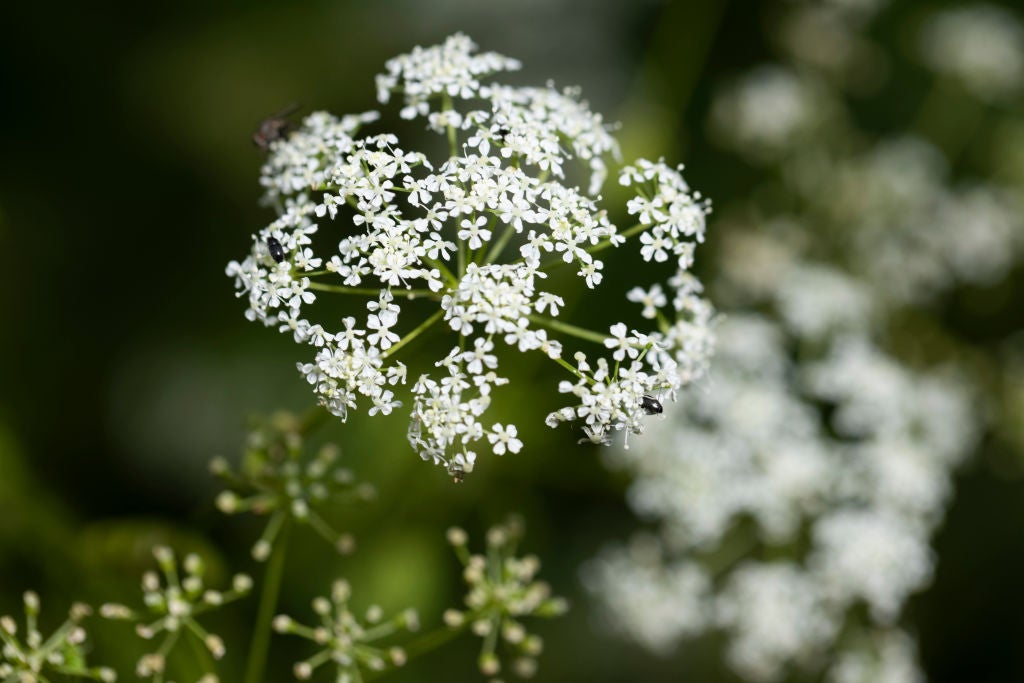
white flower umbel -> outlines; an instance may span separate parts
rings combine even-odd
[[[362,134],[362,128],[378,119],[374,113],[338,118],[322,112],[309,115],[298,130],[272,143],[260,180],[280,217],[254,235],[249,255],[226,268],[247,305],[246,316],[310,346],[311,360],[297,365],[324,407],[344,421],[351,409],[387,415],[411,399],[409,441],[422,458],[444,466],[458,479],[473,468],[481,447],[500,455],[522,449],[516,426],[487,420],[492,391],[509,381],[512,353],[541,354],[569,374],[556,388],[572,397],[570,404],[548,416],[547,423],[580,422],[589,440],[606,443],[616,431],[641,432],[653,401],[674,398],[678,389],[703,374],[712,348],[712,311],[690,269],[696,244],[703,241],[708,203],[688,187],[678,168],[642,159],[620,169],[618,177],[635,194],[626,207],[637,223],[622,231],[610,222],[598,192],[619,149],[609,127],[572,89],[514,87],[493,82],[494,75],[520,67],[514,59],[480,52],[466,36],[456,34],[437,47],[420,48],[389,61],[376,83],[380,102],[402,99],[401,117],[420,120],[449,143],[447,155],[436,159],[406,148],[393,133]],[[597,253],[633,246],[652,265],[664,264],[661,283],[644,278],[636,323],[651,320],[643,330],[621,321],[608,321],[608,332],[586,330],[562,320],[565,293],[547,286],[549,270],[569,268],[579,277],[558,280],[595,291],[602,283],[604,264]],[[412,392],[403,391],[410,371],[399,358],[406,346],[434,326],[450,330],[452,350],[430,367],[411,374]],[[318,317],[314,302],[327,295],[369,300],[342,318]],[[591,343],[610,360],[577,347]],[[581,171],[586,177],[586,192],[574,184]]]
[[[0,679],[14,683],[44,683],[49,680],[61,680],[67,677],[82,678],[111,683],[117,679],[114,669],[104,667],[92,667],[86,664],[86,632],[80,623],[93,612],[87,605],[79,603],[72,605],[67,619],[48,637],[44,637],[38,626],[38,618],[40,611],[40,599],[36,593],[30,591],[23,594],[25,620],[24,633],[19,633],[18,625],[14,618],[5,615],[0,618]]]
[[[197,617],[248,594],[252,588],[252,578],[243,574],[234,575],[230,590],[219,591],[206,588],[204,580],[205,564],[197,554],[188,554],[183,561],[184,576],[179,576],[178,565],[174,552],[168,547],[159,546],[152,550],[161,573],[147,571],[142,579],[144,609],[137,611],[121,604],[107,603],[100,607],[100,615],[108,619],[134,621],[137,635],[148,641],[164,634],[161,642],[155,651],[144,655],[137,661],[136,672],[139,677],[153,679],[154,683],[162,683],[165,679],[168,656],[182,638],[191,638],[218,660],[225,655],[225,646],[221,637],[207,631],[198,621]]]
[[[868,321],[853,310],[810,323],[817,297],[777,293],[776,307],[789,310],[787,325],[744,314],[732,314],[718,327],[717,361],[702,398],[657,426],[637,448],[608,450],[608,461],[635,475],[627,495],[631,508],[658,527],[657,552],[607,551],[584,568],[587,587],[600,599],[615,629],[659,654],[667,654],[681,641],[717,626],[728,634],[728,663],[747,681],[769,681],[785,677],[794,666],[823,673],[830,647],[852,648],[850,634],[894,627],[909,596],[929,583],[935,562],[928,540],[944,510],[951,487],[951,472],[973,448],[978,432],[969,389],[953,372],[913,372],[878,349],[863,335],[849,332]],[[868,639],[843,659],[844,680],[891,670],[894,681],[916,680],[911,650],[884,639]],[[837,274],[815,265],[810,280],[855,286]],[[797,341],[802,353],[818,357],[798,366],[792,361]],[[754,565],[741,561],[757,551],[773,561]],[[704,617],[707,600],[717,605],[717,620]],[[681,567],[687,567],[690,580],[682,581]],[[630,548],[649,548],[653,544],[636,542]],[[703,577],[702,590],[692,577]]]

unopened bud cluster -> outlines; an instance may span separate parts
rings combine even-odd
[[[136,633],[146,641],[164,635],[156,651],[142,655],[136,666],[137,676],[151,678],[158,683],[163,682],[168,654],[182,638],[197,638],[216,660],[225,655],[225,645],[220,637],[207,631],[197,620],[199,616],[248,594],[252,588],[252,579],[245,574],[236,574],[229,589],[225,591],[209,590],[204,583],[205,564],[197,554],[187,554],[182,563],[183,575],[179,574],[178,561],[170,547],[158,546],[153,551],[160,572],[148,571],[142,577],[144,609],[134,610],[124,605],[109,603],[101,606],[100,613],[104,618],[134,621]]]
[[[534,580],[540,568],[540,560],[535,556],[515,557],[515,546],[522,532],[521,526],[514,521],[502,526],[492,527],[487,534],[486,554],[471,554],[467,548],[468,538],[463,530],[456,528],[449,530],[448,539],[464,567],[463,573],[468,589],[465,599],[466,610],[448,610],[443,617],[450,628],[469,627],[473,633],[483,638],[484,642],[478,661],[481,672],[488,676],[498,675],[503,668],[498,649],[500,644],[512,657],[511,670],[520,677],[531,677],[537,668],[536,660],[543,648],[542,638],[527,631],[521,620],[527,617],[558,617],[567,610],[565,599],[552,596],[548,583]]]
[[[370,606],[361,620],[349,607],[351,588],[345,580],[338,580],[333,584],[330,597],[318,597],[313,600],[312,607],[320,622],[318,626],[307,626],[286,615],[278,615],[273,622],[274,629],[279,633],[299,636],[313,642],[321,649],[311,656],[295,664],[292,671],[299,680],[309,679],[318,667],[331,662],[336,666],[336,681],[353,682],[363,680],[363,672],[380,672],[392,667],[402,666],[406,660],[405,651],[399,647],[378,644],[401,630],[414,631],[420,627],[416,610],[408,609],[389,619],[383,619],[383,610],[378,606]]]
[[[29,591],[23,594],[25,621],[24,633],[20,633],[16,619],[7,615],[0,617],[0,680],[15,683],[44,683],[52,678],[73,677],[112,683],[117,679],[114,670],[106,667],[91,667],[86,664],[86,633],[81,624],[82,620],[91,614],[91,609],[86,605],[79,603],[72,605],[67,619],[48,637],[44,637],[38,626],[38,618],[40,611],[40,600],[36,593]]]
[[[211,464],[211,470],[229,485],[216,499],[217,508],[226,514],[251,513],[271,516],[263,533],[252,549],[252,555],[258,562],[267,560],[283,526],[290,520],[309,526],[341,553],[351,552],[355,542],[351,535],[336,531],[316,509],[326,503],[371,499],[376,493],[371,485],[357,483],[351,470],[336,465],[341,450],[330,444],[321,447],[309,460],[303,460],[306,453],[303,422],[290,413],[279,413],[261,424],[250,433],[244,458],[236,472],[224,458],[217,458]]]

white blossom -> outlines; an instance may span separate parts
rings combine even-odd
[[[689,188],[678,169],[641,159],[620,171],[621,183],[636,188],[627,210],[641,213],[641,223],[620,235],[598,195],[609,161],[618,161],[618,146],[608,126],[573,89],[512,87],[492,79],[519,66],[517,61],[492,53],[478,53],[470,38],[457,33],[438,46],[419,48],[388,61],[376,84],[381,103],[402,99],[401,117],[422,120],[449,143],[449,155],[437,160],[404,146],[394,133],[362,130],[379,119],[376,112],[339,118],[320,112],[308,116],[296,130],[273,142],[261,176],[267,202],[279,210],[280,217],[253,236],[249,256],[227,265],[238,295],[247,301],[246,317],[291,335],[296,343],[314,347],[297,367],[326,409],[344,420],[352,409],[388,416],[411,394],[409,440],[420,456],[459,475],[473,469],[481,440],[499,454],[522,449],[516,427],[486,419],[493,390],[507,383],[504,352],[540,352],[572,375],[557,385],[574,403],[548,417],[548,424],[577,420],[593,441],[604,442],[615,432],[640,433],[648,416],[640,405],[644,395],[655,393],[672,401],[679,389],[704,374],[713,344],[713,309],[702,296],[700,284],[690,273],[696,244],[703,241],[708,203]],[[602,359],[569,365],[562,356],[589,342],[604,351],[606,336],[562,322],[566,293],[544,286],[550,269],[570,267],[586,289],[602,286],[604,262],[592,254],[610,248],[637,248],[646,260],[667,265],[661,283],[644,283],[644,318],[657,320],[656,330],[634,329],[624,322],[614,324],[608,349],[616,365]],[[437,322],[446,326],[459,345],[432,369],[417,372],[411,390],[403,388],[409,369],[395,358],[407,344]],[[334,319],[320,317],[319,298],[335,295],[368,297],[365,311],[352,308]],[[590,176],[586,193],[570,184],[575,160]],[[431,301],[440,308],[422,318],[423,306],[408,300]],[[336,247],[312,240],[322,232],[334,236]]]

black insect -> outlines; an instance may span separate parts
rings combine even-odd
[[[292,104],[277,113],[263,120],[253,134],[252,138],[255,145],[263,150],[268,150],[271,143],[286,136],[293,127],[293,123],[287,118],[299,109],[298,105]]]
[[[267,238],[266,242],[270,255],[276,263],[281,263],[285,258],[285,252],[282,245],[279,240],[271,236]]]
[[[495,133],[495,138],[500,141],[504,142],[506,136],[510,134],[511,130],[506,127],[500,127]]]
[[[449,475],[452,476],[453,482],[457,484],[463,482],[465,477],[465,472],[461,465],[453,462],[448,466],[447,470]]]
[[[659,414],[663,413],[663,406],[657,399],[650,395],[645,394],[642,398],[640,403],[645,412],[649,415]]]

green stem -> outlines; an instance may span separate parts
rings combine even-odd
[[[431,651],[449,642],[458,636],[465,630],[465,626],[461,626],[457,628],[441,628],[429,633],[425,634],[407,646],[403,648],[408,660]]]
[[[452,125],[448,124],[447,127],[447,134],[450,150],[450,155],[452,158],[456,157],[458,152],[456,130]],[[442,110],[446,112],[452,110],[452,102],[450,97],[446,92],[443,96]]]
[[[591,385],[596,384],[595,380],[580,373],[581,372],[561,357],[557,357],[552,359],[575,376],[582,379],[586,379]]]
[[[381,354],[381,358],[385,359],[391,356],[407,344],[423,333],[437,322],[444,313],[443,309],[437,311],[428,318],[422,323]]]
[[[534,315],[529,315],[527,319],[542,326],[582,339],[603,345],[607,336],[587,329],[542,316]]]
[[[210,652],[198,634],[192,631],[185,638],[189,643],[201,674],[213,674],[217,669]]]
[[[501,236],[493,244],[484,261],[487,264],[495,263],[511,238],[515,233],[515,229],[511,224],[507,224]]]
[[[262,588],[256,623],[251,644],[246,668],[245,683],[261,683],[267,659],[272,623],[274,618],[283,575],[289,531],[289,520],[286,519],[280,533],[273,546]]]

